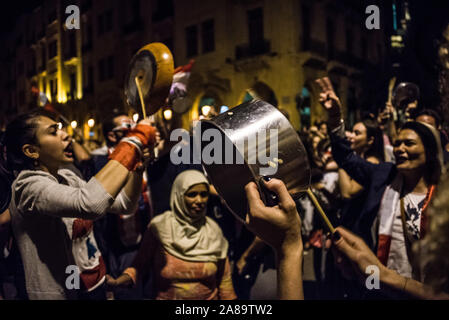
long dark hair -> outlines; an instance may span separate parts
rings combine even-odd
[[[37,139],[36,134],[38,126],[37,120],[41,117],[47,117],[55,121],[55,115],[42,109],[38,109],[33,111],[19,115],[12,121],[8,124],[0,142],[0,173],[3,179],[4,178],[10,179],[19,173],[20,171],[28,169],[30,170],[34,169],[33,159],[29,158],[23,153],[22,148],[25,144],[32,144],[37,145]]]
[[[0,140],[0,179],[2,180],[2,184],[1,188],[6,190],[10,189],[12,182],[20,171],[28,169],[30,170],[34,169],[33,159],[30,158],[25,155],[22,150],[23,145],[28,144],[32,144],[37,145],[37,138],[36,134],[38,126],[37,120],[42,116],[48,117],[54,120],[54,115],[41,109],[17,116],[13,121],[11,121],[8,125]],[[0,207],[5,207],[9,201],[10,195],[9,193],[0,195]]]
[[[371,157],[375,157],[382,162],[386,161],[385,160],[384,143],[382,130],[378,126],[377,122],[369,118],[360,121],[365,126],[366,132],[367,140],[373,138],[373,142],[369,148],[365,153],[365,158]]]

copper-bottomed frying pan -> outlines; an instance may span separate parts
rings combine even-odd
[[[128,104],[136,110],[142,110],[142,116],[155,114],[164,104],[169,92],[173,79],[174,65],[172,53],[163,43],[155,42],[144,46],[134,55],[129,65],[125,80],[125,96]],[[139,95],[139,86],[141,92],[142,102]]]

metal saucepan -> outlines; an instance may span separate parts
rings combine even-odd
[[[420,91],[418,86],[416,84],[408,82],[402,82],[395,88],[392,94],[392,102],[393,106],[400,109],[404,109],[407,104],[419,99],[420,95]]]
[[[258,183],[264,203],[269,204],[270,193],[263,189],[260,180],[265,176],[282,180],[285,184],[290,194],[295,198],[301,193],[306,191],[310,185],[311,172],[306,151],[298,135],[290,123],[278,109],[266,102],[258,100],[254,100],[242,104],[209,120],[201,120],[201,134],[203,138],[208,129],[214,129],[220,131],[222,142],[222,164],[212,163],[205,163],[203,154],[202,163],[206,173],[219,194],[225,201],[229,209],[239,220],[244,221],[247,213],[248,207],[244,186],[251,181]],[[225,161],[229,154],[225,151],[227,144],[232,145],[233,154],[231,163]],[[271,139],[270,129],[277,131],[277,141]],[[257,135],[257,148],[251,143],[247,142]],[[206,149],[209,142],[202,142],[202,152]],[[263,135],[258,134],[265,131],[265,140]],[[263,159],[265,155],[269,160]],[[272,151],[277,148],[277,153]]]
[[[171,51],[163,43],[155,42],[142,47],[133,57],[129,65],[125,80],[125,86],[124,90],[127,103],[136,110],[141,110],[141,103],[136,82],[136,76],[139,81],[146,110],[146,114],[151,115],[157,112],[164,104],[167,97],[168,97],[173,78],[174,66],[173,57]]]

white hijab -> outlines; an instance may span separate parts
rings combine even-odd
[[[223,234],[218,224],[204,214],[198,217],[192,218],[189,214],[184,198],[184,194],[193,186],[199,184],[206,184],[209,189],[209,184],[206,178],[200,171],[194,170],[188,170],[179,174],[176,178],[173,184],[170,197],[170,205],[171,209],[156,217],[151,221],[150,228],[151,232],[160,240],[163,247],[167,252],[176,257],[183,260],[195,262],[216,262],[227,257],[228,243]]]

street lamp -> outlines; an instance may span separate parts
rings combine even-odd
[[[77,121],[72,121],[71,124],[71,126],[74,130],[77,126]]]
[[[87,123],[89,127],[90,128],[94,127],[95,123],[95,120],[93,119],[89,119]]]
[[[202,107],[201,110],[202,114],[207,117],[211,110],[211,106],[206,105]]]

